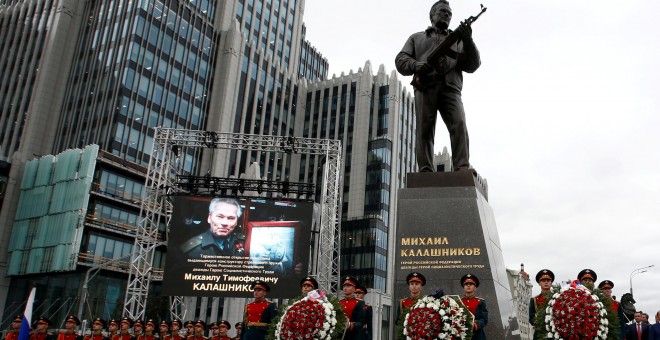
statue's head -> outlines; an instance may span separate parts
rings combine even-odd
[[[442,29],[448,28],[452,16],[452,12],[448,0],[440,0],[432,5],[429,15],[432,25]]]

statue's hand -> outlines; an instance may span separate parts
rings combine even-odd
[[[414,73],[417,74],[427,74],[433,71],[433,67],[429,64],[425,62],[417,61],[415,63],[415,68]]]
[[[465,21],[464,21],[457,27],[456,31],[464,42],[472,39],[471,34],[472,36],[472,29],[470,25]]]

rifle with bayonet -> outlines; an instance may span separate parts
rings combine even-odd
[[[442,42],[441,44],[434,48],[427,58],[426,62],[434,68],[438,65],[442,65],[443,58],[448,57],[452,57],[450,52],[455,52],[450,47],[460,39],[460,34],[456,31],[452,31]],[[414,74],[411,84],[415,89],[423,91],[427,89],[433,82],[433,76],[437,74],[442,74],[442,71],[435,69],[434,72],[425,75],[421,74]],[[479,14],[475,16],[471,16],[463,22],[469,26],[476,21],[476,20],[488,9],[481,4],[481,10]]]

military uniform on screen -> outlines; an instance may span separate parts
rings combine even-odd
[[[215,238],[210,230],[207,231],[188,240],[181,245],[181,251],[189,257],[195,258],[204,255],[238,256],[243,256],[245,251],[245,237],[242,233],[234,232],[226,238]]]

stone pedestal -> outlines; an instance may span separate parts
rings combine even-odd
[[[446,294],[463,295],[463,291],[459,281],[464,274],[470,273],[476,275],[481,282],[476,294],[487,301],[489,317],[486,333],[488,339],[519,339],[518,323],[513,310],[512,296],[503,259],[501,247],[493,213],[487,199],[486,184],[469,172],[452,172],[450,173],[413,173],[408,175],[406,189],[400,189],[398,195],[395,271],[395,302],[407,296],[408,292],[405,280],[406,275],[413,271],[421,272],[428,279],[423,294],[428,295],[441,288]]]

